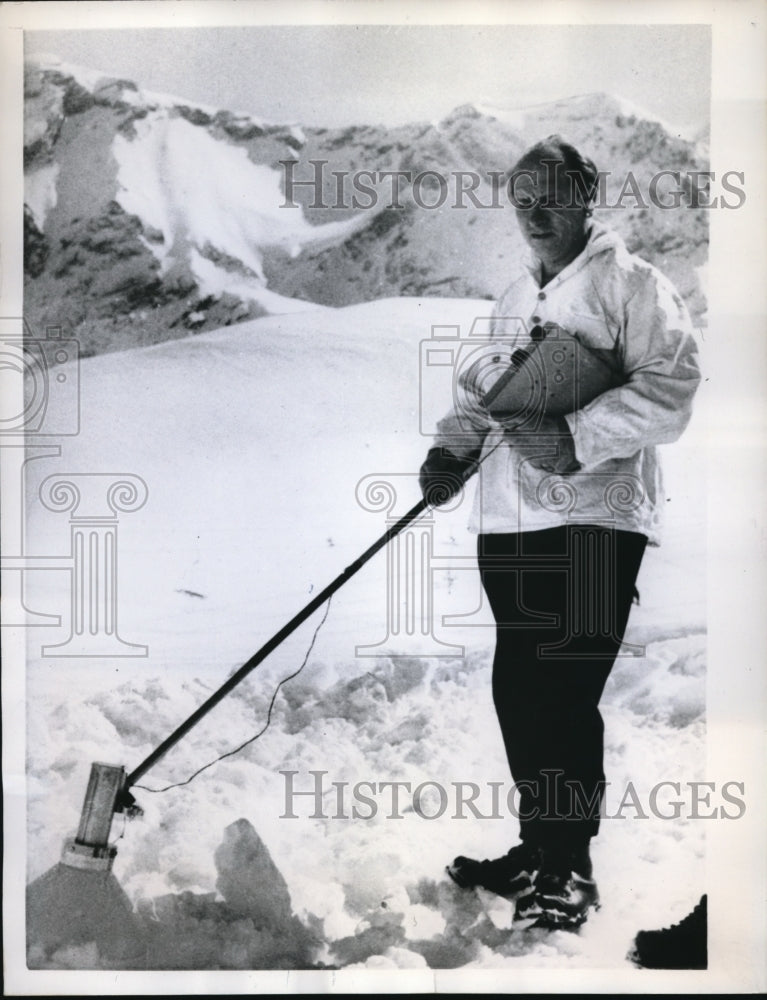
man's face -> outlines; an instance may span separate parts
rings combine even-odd
[[[513,177],[511,188],[511,197],[523,237],[543,263],[550,275],[556,274],[580,253],[586,241],[587,212],[575,196],[571,179],[565,174],[563,164],[559,164],[557,170],[551,162],[531,164]]]

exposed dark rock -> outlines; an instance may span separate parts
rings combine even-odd
[[[262,126],[251,120],[228,111],[222,110],[217,113],[213,120],[223,131],[231,137],[238,140],[248,140],[264,136],[266,131]]]
[[[131,106],[127,106],[118,120],[117,127],[118,131],[131,137],[135,135],[135,122],[145,118],[149,114],[149,109],[140,107]]]
[[[213,116],[201,109],[197,107],[182,105],[176,105],[173,109],[174,114],[185,119],[194,125],[201,126],[208,126],[213,120]]]
[[[33,278],[38,277],[43,271],[48,253],[48,246],[46,238],[38,228],[29,209],[24,205],[24,273]]]
[[[66,115],[75,115],[83,112],[94,106],[96,102],[93,93],[74,80],[70,78],[67,82],[66,90],[64,95],[63,110]]]

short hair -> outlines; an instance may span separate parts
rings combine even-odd
[[[545,139],[536,143],[525,152],[514,165],[509,173],[509,184],[512,188],[515,176],[523,172],[529,174],[531,165],[553,164],[556,172],[556,165],[563,164],[565,173],[571,180],[571,192],[579,199],[578,203],[586,207],[596,198],[599,173],[593,161],[581,153],[571,144],[562,139],[558,134],[552,134]]]

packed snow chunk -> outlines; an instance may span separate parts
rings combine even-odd
[[[384,722],[388,709],[388,702],[386,688],[382,680],[370,672],[359,677],[355,677],[348,681],[339,681],[328,693],[318,707],[324,717],[340,717],[355,725],[367,729],[375,729]]]
[[[676,639],[669,639],[648,644],[643,658],[619,657],[606,687],[604,700],[606,704],[627,708],[636,715],[669,725],[676,729],[682,729],[702,718],[705,713],[705,678],[706,638],[704,634],[695,634]]]
[[[489,919],[496,928],[504,930],[508,930],[511,928],[513,915],[513,906],[506,898],[491,894],[485,894],[484,890],[479,890],[486,905],[486,914]]]
[[[408,742],[418,742],[431,733],[430,719],[426,712],[420,712],[406,719],[386,734],[386,742],[391,746],[396,746]]]
[[[374,956],[368,959],[365,964],[365,968],[385,968],[406,969],[427,968],[427,964],[423,956],[418,953],[402,947],[389,947],[383,956]]]
[[[186,691],[172,700],[157,677],[144,681],[143,687],[133,682],[126,683],[110,691],[98,692],[86,700],[85,705],[91,710],[96,709],[104,716],[100,723],[103,730],[105,720],[112,726],[127,747],[142,747],[149,741],[160,741],[166,733],[172,729],[182,708],[193,704]]]
[[[324,882],[303,873],[297,881],[297,889],[292,895],[299,916],[306,925],[318,919],[322,923],[324,937],[330,941],[353,935],[359,921],[345,910],[344,904],[345,900],[343,889],[338,883]]]
[[[347,937],[333,943],[331,954],[334,960],[345,966],[365,963],[371,956],[379,957],[386,953],[388,949],[402,947],[405,943],[405,934],[403,924],[403,915],[384,908],[381,902],[381,909],[371,911],[367,918],[358,925],[353,936]]]
[[[420,685],[423,681],[428,669],[427,662],[421,658],[399,657],[383,664],[375,671],[375,675],[385,687],[389,701],[393,701]]]
[[[350,863],[347,869],[344,885],[347,906],[352,913],[365,914],[371,909],[382,905],[389,890],[391,873],[399,869],[400,859],[396,855],[381,852],[370,856],[350,859]],[[385,913],[391,916],[391,912],[387,907],[383,907]],[[402,918],[399,913],[398,918],[400,923]]]
[[[214,854],[218,873],[217,888],[225,901],[220,901],[215,892],[197,893],[187,891],[139,901],[138,914],[147,932],[148,948],[146,967],[157,969],[194,969],[217,968],[246,969],[296,969],[313,967],[313,953],[323,947],[324,942],[293,915],[287,883],[251,824],[244,818],[226,827],[223,841]]]
[[[168,895],[140,905],[138,913],[145,921],[149,941],[147,967],[155,969],[285,969],[310,967],[309,934],[296,920],[293,929],[254,926],[253,919],[235,916],[228,906],[217,901],[214,893],[200,894],[185,893]]]
[[[445,931],[447,925],[444,916],[436,910],[421,904],[413,904],[406,909],[404,925],[406,937],[411,940],[430,939],[440,937]]]
[[[275,927],[287,924],[292,916],[291,901],[286,881],[274,863],[267,848],[247,819],[240,819],[226,828],[223,842],[214,854],[218,873],[217,888],[231,908],[239,915],[251,917],[257,925]]]

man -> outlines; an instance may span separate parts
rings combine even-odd
[[[490,338],[514,346],[547,337],[573,336],[583,350],[612,367],[613,386],[580,408],[555,417],[541,413],[526,422],[492,414],[469,380],[463,383],[463,400],[439,423],[437,437],[420,472],[423,495],[437,505],[455,493],[480,460],[480,476],[470,526],[478,535],[479,573],[497,625],[493,677],[493,696],[511,772],[519,793],[520,842],[499,859],[479,861],[459,856],[447,870],[460,886],[482,886],[516,899],[515,922],[523,926],[578,927],[599,900],[588,847],[599,826],[600,803],[604,792],[603,725],[598,703],[623,637],[646,544],[657,545],[663,496],[656,446],[677,439],[687,425],[700,375],[689,315],[677,291],[652,265],[629,253],[620,238],[591,219],[598,177],[595,165],[556,135],[528,149],[511,171],[509,189],[522,235],[532,254],[495,306]]]

